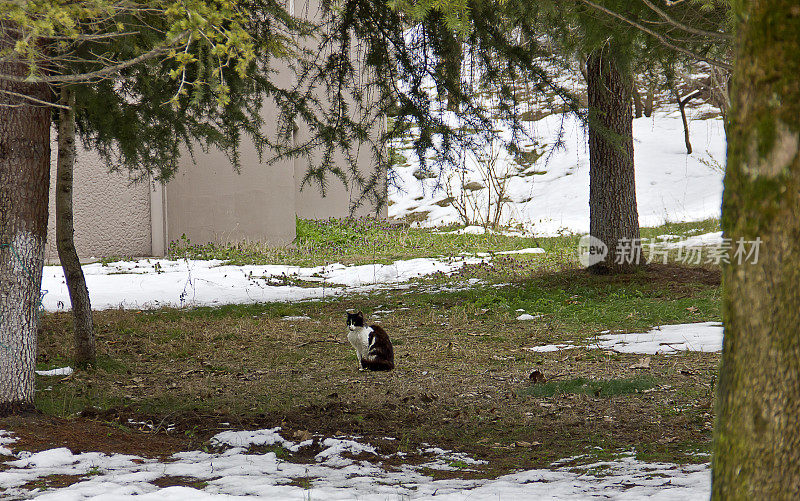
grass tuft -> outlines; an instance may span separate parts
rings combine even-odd
[[[536,397],[540,398],[566,394],[581,394],[606,398],[619,395],[637,393],[655,387],[658,383],[656,379],[650,376],[635,376],[637,377],[605,380],[591,380],[584,378],[577,378],[561,381],[552,381],[541,384],[533,384],[522,389],[517,393],[522,396]]]

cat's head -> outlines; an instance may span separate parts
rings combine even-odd
[[[363,313],[360,311],[356,313],[347,313],[347,323],[349,330],[354,330],[358,327],[364,327],[364,318]]]

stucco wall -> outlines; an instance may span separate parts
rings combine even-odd
[[[252,241],[268,242],[274,244],[290,243],[295,238],[295,206],[292,170],[289,163],[273,166],[260,165],[254,151],[249,147],[243,151],[241,172],[237,174],[224,155],[217,152],[196,156],[197,164],[193,165],[190,160],[183,161],[175,177],[166,186],[167,242],[179,240],[184,233],[192,243]]]
[[[318,185],[314,180],[303,185],[303,180],[308,168],[307,159],[297,158],[294,163],[294,176],[297,201],[297,217],[311,219],[343,218],[351,215],[351,206],[361,198],[361,188],[352,180],[346,185],[336,176],[328,175],[325,196],[323,197]],[[383,207],[376,212],[376,206],[372,200],[367,200],[359,205],[352,215],[357,217],[368,216],[387,218],[388,214],[388,207],[385,202]],[[371,175],[375,166],[372,156],[368,148],[364,146],[359,153],[357,159],[358,168],[364,178]],[[336,154],[335,160],[347,173],[346,160],[342,154]],[[386,175],[384,170],[382,176],[383,181],[380,189],[383,193],[384,199],[386,195]],[[303,138],[301,130],[297,135],[299,141]]]
[[[241,168],[238,174],[225,155],[213,150],[205,155],[198,147],[195,152],[194,163],[188,154],[183,155],[176,177],[166,184],[165,193],[166,233],[168,242],[180,239],[184,233],[192,243],[252,241],[266,242],[272,244],[289,244],[295,239],[295,192],[292,160],[288,160],[272,165],[263,164],[259,158],[256,149],[249,140],[244,139],[241,150]],[[274,107],[267,104],[262,108],[266,124],[274,126],[276,122]]]
[[[297,192],[297,216],[301,218],[317,219],[340,218],[351,215],[351,209],[361,196],[361,190],[353,180],[353,175],[348,176],[347,185],[334,175],[327,175],[326,180],[326,190],[324,198],[317,183],[311,182],[304,185],[303,181],[309,166],[308,159],[300,157],[295,160],[294,166],[295,188]],[[320,2],[316,0],[295,0],[294,13],[299,17],[317,23],[321,22],[323,18]],[[361,177],[368,178],[378,169],[370,145],[357,145],[357,167]],[[377,212],[374,201],[366,200],[354,211],[353,216],[374,216],[386,218],[389,214],[386,203]],[[346,172],[350,172],[345,155],[340,152],[334,155],[334,162]],[[375,117],[372,121],[374,125],[372,131],[373,137],[378,137],[382,130],[384,122],[383,117]],[[301,127],[295,134],[295,142],[300,145],[308,139],[308,131]],[[317,50],[318,42],[312,37],[301,42],[309,51]],[[385,199],[386,191],[386,173],[384,168],[379,174],[383,182],[379,189]],[[328,102],[323,88],[315,94],[322,103]],[[316,152],[314,162],[317,163],[322,154],[322,149]],[[358,109],[352,101],[350,109]],[[353,50],[358,50],[354,45]]]
[[[95,152],[86,150],[79,142],[74,175],[73,205],[76,249],[81,258],[112,256],[146,256],[151,254],[150,194],[147,182],[131,185],[127,174],[109,172],[106,166]],[[51,174],[48,230],[46,258],[49,262],[58,262],[58,257],[55,236],[55,190],[57,145],[54,141],[51,145]],[[56,138],[56,131],[52,130],[51,137]]]

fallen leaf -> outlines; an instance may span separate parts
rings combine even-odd
[[[546,378],[541,371],[537,369],[530,373],[529,378],[534,384],[542,383],[546,382]]]
[[[637,363],[634,364],[629,367],[631,369],[648,369],[650,368],[650,364],[651,358],[649,357],[643,357],[645,358],[640,358]]]
[[[304,441],[312,439],[312,434],[307,430],[298,430],[294,432],[293,437],[301,442]]]

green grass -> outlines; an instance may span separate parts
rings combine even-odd
[[[552,332],[592,333],[607,329],[631,331],[640,331],[658,325],[720,320],[720,305],[721,293],[718,286],[690,282],[685,284],[661,283],[647,272],[621,277],[600,277],[578,270],[566,270],[561,272],[518,277],[507,287],[480,286],[452,292],[418,292],[404,296],[405,305],[412,308],[462,309],[470,314],[481,313],[504,322],[513,321],[519,314],[519,308],[532,315],[541,315],[536,323],[547,323]],[[507,278],[500,269],[497,276],[502,280]]]
[[[666,234],[677,235],[683,237],[689,237],[706,233],[721,231],[720,222],[719,217],[695,222],[668,222],[657,227],[645,227],[641,228],[641,237],[646,238],[653,238],[657,236]]]
[[[184,237],[170,244],[169,258],[212,259],[224,260],[234,264],[283,264],[314,266],[337,262],[348,264],[387,263],[395,260],[493,252],[531,247],[542,247],[547,253],[528,257],[552,268],[557,265],[577,265],[576,252],[579,236],[568,233],[559,236],[547,238],[507,236],[499,234],[469,235],[442,234],[442,232],[460,228],[457,224],[442,228],[437,231],[393,225],[379,219],[362,218],[358,219],[332,219],[324,221],[297,219],[296,238],[291,246],[271,246],[256,242],[242,242],[234,244],[196,244]],[[668,234],[686,237],[719,230],[719,219],[711,219],[703,221],[684,223],[667,223],[661,226],[641,229],[641,237],[651,239],[659,235]]]
[[[719,269],[655,265],[624,276],[597,276],[580,269],[575,254],[577,235],[544,239],[507,237],[496,235],[441,235],[425,229],[384,228],[374,221],[299,222],[297,247],[276,249],[256,246],[195,246],[185,240],[181,252],[189,257],[231,259],[237,262],[280,262],[277,257],[299,265],[335,261],[354,263],[538,246],[548,250],[544,255],[495,256],[485,264],[466,266],[454,276],[432,276],[403,289],[382,290],[315,301],[140,311],[110,310],[94,314],[100,363],[69,378],[36,378],[36,407],[46,414],[71,418],[85,409],[118,410],[138,420],[179,424],[175,432],[183,439],[201,440],[217,426],[214,419],[265,427],[279,423],[289,430],[310,430],[325,434],[396,435],[401,449],[414,451],[422,442],[484,454],[499,474],[524,464],[540,466],[557,459],[593,451],[636,451],[658,457],[681,459],[686,443],[701,451],[707,448],[709,416],[713,413],[713,379],[719,354],[683,353],[669,357],[654,355],[651,368],[634,377],[630,369],[637,356],[594,350],[571,350],[561,353],[533,353],[522,348],[565,341],[583,344],[604,329],[642,333],[655,325],[720,320]],[[347,308],[375,312],[395,344],[397,370],[387,374],[358,374],[352,349],[346,341],[343,316]],[[40,370],[70,365],[72,317],[63,313],[43,313],[37,360]],[[718,221],[674,223],[641,231],[643,235],[675,234],[688,236],[718,230]],[[543,385],[520,387],[535,367],[553,381]],[[607,398],[657,387],[654,392],[616,400],[609,410]],[[541,442],[537,447],[507,448],[516,441]],[[308,322],[285,322],[281,316],[311,316]],[[530,321],[517,321],[518,309],[539,317]],[[563,429],[564,423],[574,423],[575,429]],[[570,433],[550,433],[558,428]]]
[[[519,395],[539,398],[567,394],[581,394],[606,398],[614,396],[636,393],[655,387],[658,383],[655,378],[648,376],[637,376],[630,378],[602,380],[591,380],[584,378],[577,378],[560,381],[552,381],[540,384],[532,384],[518,391]]]
[[[298,219],[296,240],[292,246],[275,247],[255,242],[245,242],[224,245],[210,244],[195,244],[184,238],[171,244],[169,250],[170,258],[213,259],[227,260],[232,264],[288,264],[306,266],[316,266],[334,262],[351,263],[389,263],[395,260],[422,257],[453,256],[458,254],[510,250],[538,245],[536,239],[489,234],[483,235],[446,235],[426,229],[403,227],[375,219],[335,219],[320,221]]]

